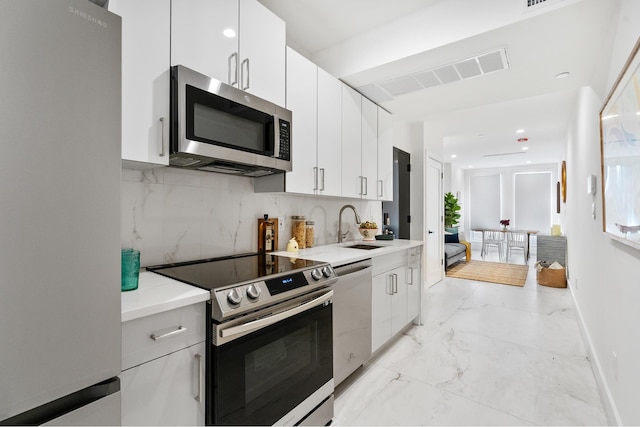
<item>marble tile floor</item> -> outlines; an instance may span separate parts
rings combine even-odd
[[[423,301],[423,326],[413,326],[337,388],[333,425],[605,425],[607,420],[578,323],[569,289],[558,289],[539,286],[536,281],[533,254],[525,287],[520,287],[448,278],[425,290]],[[523,257],[513,256],[510,262],[523,263]],[[481,259],[478,251],[473,251],[472,259]],[[484,260],[497,261],[497,252],[494,260],[490,253]]]

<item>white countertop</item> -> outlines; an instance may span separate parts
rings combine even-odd
[[[208,300],[210,299],[210,292],[191,285],[150,272],[140,272],[138,289],[121,293],[122,308],[121,321],[125,322]],[[312,248],[300,250],[296,253],[283,251],[272,254],[293,258],[308,259],[330,263],[334,267],[423,245],[421,241],[399,239],[388,241],[352,241],[339,244],[322,245]],[[348,247],[355,244],[368,244],[382,247],[371,250],[355,249]]]
[[[395,240],[357,241],[353,241],[319,246],[307,249],[301,249],[297,252],[290,252],[282,251],[273,253],[274,255],[285,256],[292,258],[309,259],[330,263],[334,267],[386,254],[408,249],[413,247],[422,246],[423,241],[397,239]],[[376,246],[382,247],[368,250],[348,248],[355,244],[364,244]]]
[[[205,301],[210,300],[210,292],[200,288],[150,272],[140,272],[138,289],[121,293],[121,321],[124,322]]]

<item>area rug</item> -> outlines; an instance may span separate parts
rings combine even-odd
[[[502,284],[517,286],[524,286],[526,280],[528,269],[528,265],[521,265],[471,260],[466,262],[459,262],[455,264],[446,271],[446,276],[450,277]]]

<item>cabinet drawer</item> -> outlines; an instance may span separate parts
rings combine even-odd
[[[122,370],[126,369],[198,343],[205,340],[205,302],[129,321],[122,324]]]
[[[394,253],[379,256],[372,259],[373,269],[372,274],[374,276],[407,264],[407,251],[405,250],[394,252]]]

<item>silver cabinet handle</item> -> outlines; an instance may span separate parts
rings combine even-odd
[[[160,157],[164,157],[166,153],[165,152],[165,120],[164,116],[159,118],[161,130],[161,149],[159,155]]]
[[[385,290],[388,295],[393,295],[393,278],[391,274],[387,276],[386,290]]]
[[[320,183],[321,181],[321,186],[320,191],[324,191],[325,189],[325,170],[324,168],[320,168],[321,178]]]
[[[238,81],[238,54],[239,53],[235,52],[229,56],[228,61],[228,84],[232,86],[233,86],[237,85]],[[235,62],[235,71],[233,74],[234,80],[232,81],[231,79],[232,73],[231,71],[233,62]],[[232,60],[235,58],[235,61]]]
[[[165,333],[161,335],[157,335],[154,333],[151,334],[150,337],[152,340],[157,341],[175,336],[179,334],[181,334],[187,331],[187,328],[182,326],[178,326],[176,329],[170,332]]]
[[[242,86],[242,90],[246,90],[249,89],[250,85],[250,65],[249,58],[246,58],[242,61],[241,66],[241,77],[240,79],[241,83],[244,82],[244,64],[246,64],[247,75],[246,78],[246,86]]]
[[[378,197],[383,197],[383,182],[382,180],[378,180],[379,186],[379,192]]]
[[[398,278],[397,274],[394,273],[393,275],[394,291],[393,293],[396,294],[398,293]]]
[[[314,186],[313,191],[318,190],[318,169],[317,167],[313,167],[314,175]]]
[[[410,280],[407,282],[409,285],[413,285],[414,284],[413,279],[414,268],[412,267],[408,267],[409,272],[409,276]]]
[[[203,394],[203,388],[202,390],[203,383],[202,379],[203,375],[203,369],[202,356],[199,354],[195,354],[195,356],[194,356],[198,363],[198,393],[194,398],[196,401],[201,402]]]
[[[360,188],[359,195],[363,195],[363,176],[359,176],[358,179],[359,177],[360,184]]]
[[[367,177],[363,177],[364,185],[364,191],[363,195],[368,195],[368,181]]]

